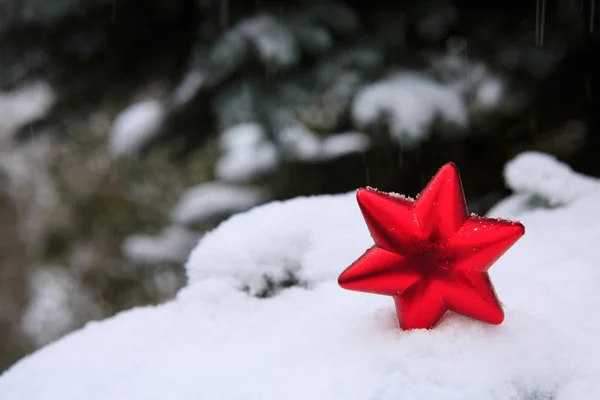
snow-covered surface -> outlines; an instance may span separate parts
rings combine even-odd
[[[110,132],[109,145],[109,149],[112,154],[119,156],[131,155],[137,153],[157,132],[165,116],[165,111],[161,102],[157,100],[145,100],[131,105],[126,108],[116,117]]]
[[[218,182],[208,182],[189,188],[183,193],[179,202],[172,211],[171,218],[173,222],[184,224],[194,223],[228,214],[247,210],[265,200],[265,194],[263,190],[256,188],[245,186],[235,185]]]
[[[600,348],[597,344],[600,328],[594,305],[600,304],[600,249],[596,244],[600,238],[598,207],[600,190],[593,190],[557,209],[537,209],[520,215],[528,233],[491,268],[490,274],[505,308],[506,320],[501,326],[490,326],[449,313],[435,330],[398,331],[391,298],[341,290],[335,281],[339,273],[372,244],[353,194],[304,198],[268,204],[235,216],[202,238],[188,260],[189,282],[175,300],[162,306],[133,309],[101,323],[93,323],[21,361],[0,378],[0,395],[15,400],[59,399],[63,400],[198,399],[416,399],[473,400],[516,399],[591,400],[600,398]],[[267,275],[275,283],[293,274],[303,285],[278,292],[271,298],[256,298],[250,294],[260,291]],[[534,165],[516,160],[508,169],[520,166],[523,180]],[[545,167],[561,169],[555,162]],[[532,182],[526,189],[542,187]],[[570,173],[565,180],[580,178]]]
[[[427,138],[430,132],[430,127],[436,117],[440,117],[443,121],[462,127],[468,125],[468,117],[467,106],[461,92],[452,86],[439,83],[425,76],[414,73],[401,73],[387,79],[373,83],[364,87],[357,93],[352,108],[352,114],[355,121],[359,126],[367,126],[376,122],[381,118],[385,119],[389,125],[390,132],[397,141],[404,144],[415,144]]]
[[[277,148],[273,143],[268,140],[261,125],[256,123],[242,123],[234,126],[226,130],[221,134],[220,141],[221,150],[223,154],[217,162],[215,168],[215,174],[218,179],[229,181],[246,181],[272,170],[277,167],[279,161]]]
[[[55,103],[56,99],[55,91],[45,82],[35,82],[23,86],[8,92],[0,92],[0,139],[10,138],[17,130],[28,123],[40,118],[44,117]]]
[[[138,234],[128,237],[123,244],[123,254],[130,260],[137,263],[154,265],[164,263],[181,263],[185,262],[190,252],[198,240],[198,235],[190,231],[184,227],[176,226],[169,226],[156,235]]]

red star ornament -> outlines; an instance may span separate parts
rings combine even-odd
[[[420,194],[416,201],[396,194],[387,193],[368,188],[360,189],[357,194],[357,200],[375,245],[349,267],[339,276],[338,283],[343,289],[393,296],[401,329],[429,329],[435,326],[448,310],[491,324],[500,324],[504,318],[504,313],[491,282],[487,271],[526,231],[521,223],[469,215],[458,170],[452,162],[443,166]]]

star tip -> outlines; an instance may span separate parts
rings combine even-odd
[[[359,198],[364,192],[369,191],[369,188],[367,187],[362,187],[356,190],[356,197]]]
[[[445,163],[442,168],[450,168],[457,169],[457,166],[455,162],[450,161],[450,162]]]
[[[517,221],[511,221],[510,223],[514,229],[514,236],[518,239],[525,235],[525,231],[526,233],[525,227],[523,224]]]
[[[348,275],[347,273],[348,269],[347,269],[341,273],[338,277],[338,279],[337,281],[339,286],[344,289],[348,289],[349,279],[348,280]]]
[[[499,325],[503,323],[505,318],[505,316],[504,312],[502,308],[499,308],[497,312],[489,319],[489,323],[493,325]]]
[[[374,197],[372,196],[380,193],[377,189],[370,187],[362,187],[364,188],[359,188],[356,193],[356,199],[359,204],[359,205],[363,206],[365,201],[369,202],[368,201]]]
[[[440,172],[446,171],[451,172],[458,174],[458,169],[457,165],[453,162],[447,162],[440,168]]]
[[[457,166],[454,162],[448,162],[441,167],[432,179],[432,180],[439,179],[456,179],[460,181],[460,173]]]

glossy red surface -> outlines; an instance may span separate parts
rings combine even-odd
[[[350,290],[393,296],[401,329],[433,328],[448,310],[491,324],[500,324],[505,316],[487,271],[526,231],[521,223],[475,216],[468,213],[458,170],[453,163],[448,163],[439,170],[415,201],[404,197],[367,188],[358,190],[357,200],[375,245],[343,272],[338,279],[340,287]]]

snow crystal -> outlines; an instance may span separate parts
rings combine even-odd
[[[215,174],[218,179],[229,181],[246,181],[273,170],[278,164],[278,154],[276,146],[268,140],[261,125],[254,123],[242,123],[234,126],[226,130],[221,134],[220,141],[220,146],[223,154],[216,164],[215,170]]]
[[[171,218],[173,222],[185,224],[193,223],[208,219],[246,210],[262,202],[265,198],[265,193],[260,189],[249,187],[232,185],[218,182],[209,182],[187,189],[183,194],[179,202],[172,211]]]
[[[175,263],[177,264],[185,262],[190,252],[198,240],[198,235],[183,227],[175,226],[169,226],[163,230],[156,236],[144,234],[133,235],[127,238],[123,244],[123,254],[130,260],[134,262],[146,264]]]
[[[140,150],[156,134],[161,123],[163,122],[165,111],[161,103],[157,100],[145,100],[131,105],[122,111],[116,118],[111,129],[109,141],[109,149],[113,155],[121,156],[134,154]]]
[[[58,398],[62,400],[197,399],[382,399],[415,399],[474,400],[551,398],[555,400],[591,400],[600,397],[600,347],[596,346],[600,328],[592,305],[599,304],[600,256],[597,208],[600,190],[585,192],[561,208],[521,213],[520,218],[528,233],[491,268],[490,274],[505,309],[506,319],[501,326],[492,326],[449,313],[434,330],[399,331],[391,298],[342,290],[336,283],[337,275],[373,244],[353,194],[296,199],[264,205],[233,217],[202,238],[186,263],[190,281],[173,302],[156,307],[137,308],[85,328],[42,349],[18,363],[0,378],[0,393],[7,398],[23,400]],[[267,277],[275,283],[292,274],[301,285],[282,290],[269,298],[254,297]]]
[[[0,92],[0,139],[11,138],[17,130],[28,123],[45,116],[54,104],[56,99],[53,89],[46,82],[37,82],[28,84],[8,92]]]
[[[381,118],[387,118],[391,134],[400,142],[406,144],[414,144],[427,138],[429,127],[437,116],[448,122],[464,127],[468,122],[468,118],[466,106],[460,92],[453,88],[436,82],[426,77],[413,73],[404,73],[366,86],[358,92],[353,104],[352,113],[354,120],[361,126],[367,126],[376,122]]]

